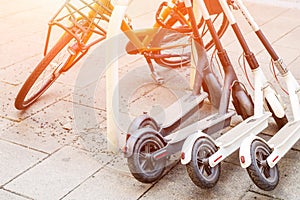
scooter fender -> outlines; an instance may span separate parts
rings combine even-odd
[[[271,107],[275,115],[279,118],[283,118],[285,114],[285,112],[282,104],[279,97],[269,86],[264,89],[264,95],[267,101]]]
[[[146,128],[142,128],[135,131],[128,139],[123,150],[124,156],[126,158],[132,156],[135,146],[135,145],[137,142],[144,134],[151,133],[157,136],[162,142],[166,144],[166,142],[162,135],[157,131],[156,131],[151,128],[145,127]]]
[[[193,147],[198,138],[202,138],[204,137],[210,139],[213,143],[214,141],[210,136],[206,134],[201,131],[199,131],[189,136],[185,141],[182,148],[182,154],[185,155],[181,157],[181,163],[184,165],[188,164],[191,161],[192,157],[192,153]]]
[[[128,129],[128,133],[131,134],[135,132],[136,130],[140,128],[140,126],[142,123],[143,122],[147,120],[150,120],[155,123],[158,128],[158,125],[154,119],[148,115],[146,114],[142,114],[144,115],[141,115],[134,119],[131,123]]]
[[[264,142],[266,142],[265,140],[255,135],[251,135],[246,138],[245,138],[241,144],[239,151],[239,157],[240,163],[242,168],[248,168],[251,164],[251,145],[254,140],[260,140]]]

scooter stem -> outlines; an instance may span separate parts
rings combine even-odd
[[[224,73],[225,74],[223,90],[222,89],[222,94],[220,102],[219,113],[221,115],[225,114],[228,110],[229,103],[230,99],[230,95],[232,83],[236,80],[238,80],[229,58],[228,55],[223,47],[219,37],[210,18],[210,16],[203,0],[198,0],[199,9],[200,9],[206,24],[211,35],[215,45],[218,52],[218,56],[220,60],[223,67]],[[240,85],[238,84],[234,84],[236,85],[232,86],[236,88],[232,91],[242,91],[244,92]]]

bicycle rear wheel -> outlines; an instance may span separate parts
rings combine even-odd
[[[161,29],[158,33],[156,38],[155,39],[155,43],[152,44],[152,46],[162,48],[162,50],[153,53],[158,54],[162,57],[160,58],[154,58],[154,61],[161,66],[165,67],[176,68],[183,66],[185,66],[189,64],[191,59],[191,47],[190,49],[191,42],[191,38],[189,34],[185,34],[179,33],[173,30],[167,29]],[[174,46],[174,48],[169,48],[167,47],[171,47]],[[158,40],[158,44],[154,44],[157,42]]]
[[[61,74],[61,69],[66,66],[72,64],[76,56],[77,55],[72,55],[67,51],[67,47],[71,40],[72,40],[73,36],[65,32],[58,41],[53,47],[40,62],[24,83],[17,96],[15,102],[15,107],[19,110],[24,110],[36,101],[55,81]]]
[[[185,66],[189,64],[191,59],[191,50],[190,46],[191,42],[191,30],[185,26],[177,26],[176,21],[171,19],[167,23],[173,29],[161,29],[153,40],[151,47],[160,47],[161,50],[153,53],[161,55],[161,58],[156,58],[154,59],[156,63],[164,67],[175,68]],[[229,23],[224,13],[220,13],[212,16],[212,21],[213,21],[219,37],[220,38],[223,36],[229,24]],[[212,39],[206,26],[205,27],[203,17],[198,24],[198,28],[204,42],[205,48],[208,52],[214,45],[213,39]],[[168,48],[168,47],[177,46],[174,48]]]

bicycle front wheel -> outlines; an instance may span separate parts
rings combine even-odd
[[[65,33],[58,41],[53,47],[40,62],[24,83],[17,96],[15,102],[15,107],[19,110],[24,110],[36,101],[55,81],[60,75],[62,73],[60,69],[61,69],[68,65],[72,64],[73,60],[75,59],[76,55],[71,55],[67,50],[67,46],[73,38],[71,34]]]

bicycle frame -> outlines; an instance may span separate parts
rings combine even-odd
[[[183,45],[174,45],[165,48],[149,47],[149,43],[153,40],[153,38],[158,32],[162,26],[162,23],[169,17],[173,10],[175,10],[179,17],[179,21],[189,26],[190,27],[188,20],[186,19],[182,13],[177,11],[177,7],[176,4],[177,0],[172,0],[171,4],[166,4],[166,2],[163,2],[156,13],[156,19],[159,19],[154,24],[152,29],[134,31],[130,25],[123,20],[121,25],[121,29],[126,35],[129,39],[134,45],[141,54],[145,52],[157,51],[163,49],[170,49],[178,47]],[[145,36],[144,40],[139,39],[139,36]],[[164,10],[163,7],[167,7]],[[188,45],[187,43],[186,46]]]
[[[65,31],[66,33],[71,35],[76,40],[79,50],[83,54],[74,61],[74,59],[69,62],[70,64],[66,66],[62,71],[66,71],[70,68],[86,53],[88,49],[106,38],[106,30],[96,23],[95,19],[104,21],[108,23],[113,7],[109,0],[93,0],[90,4],[83,0],[77,0],[83,4],[83,7],[79,8],[72,4],[71,0],[67,0],[64,5],[63,5],[49,22],[48,25],[49,25],[44,50],[44,55],[48,54],[47,53],[51,34],[53,26],[57,26]],[[190,44],[185,44],[173,45],[162,48],[148,46],[162,26],[157,22],[154,24],[152,29],[150,29],[139,31],[134,31],[130,24],[130,19],[126,17],[122,22],[121,29],[138,50],[140,54],[147,52],[158,51],[164,49],[171,49],[179,47],[185,47]],[[171,5],[161,5],[159,11],[161,11],[159,17],[163,21],[172,14],[172,10],[176,9],[176,0],[172,0]],[[88,44],[87,43],[92,34],[96,34],[100,37]],[[180,12],[178,12],[181,22],[188,24],[188,22]],[[66,19],[73,24],[69,26],[63,24]],[[60,16],[66,9],[70,13]],[[85,34],[83,41],[78,33]],[[88,27],[81,23],[82,21],[88,24]],[[145,36],[142,41],[139,36]],[[85,10],[89,10],[86,15]],[[74,55],[79,52],[73,52]],[[162,7],[166,6],[166,9]]]
[[[44,57],[38,64],[34,70],[27,79],[18,94],[15,103],[15,107],[20,110],[27,108],[39,98],[61,74],[67,71],[83,57],[91,47],[100,42],[106,38],[106,29],[114,8],[110,0],[67,0],[63,6],[58,11],[50,20],[44,50]],[[152,78],[159,84],[163,84],[164,80],[155,70],[151,60],[153,60],[159,65],[163,67],[175,68],[185,66],[191,62],[190,51],[185,49],[191,44],[189,42],[191,30],[186,13],[182,0],[172,0],[172,3],[162,3],[156,13],[156,22],[150,30],[134,31],[130,24],[130,20],[125,14],[120,29],[127,35],[129,42],[126,47],[134,47],[132,52],[127,51],[128,54],[139,54],[144,56],[151,71]],[[54,26],[59,28],[63,33],[59,39],[55,41],[54,45],[51,45],[51,50],[48,51],[52,31]],[[218,32],[219,35],[223,35],[228,25],[228,21],[222,16],[222,20]],[[207,49],[212,48],[213,44],[210,40],[205,47]],[[197,25],[199,29],[202,25],[203,19]],[[170,29],[177,31],[176,34],[170,33]],[[52,63],[53,58],[60,61]],[[178,32],[186,34],[178,36]],[[215,21],[220,15],[216,14]],[[173,44],[176,41],[181,44]],[[180,38],[183,42],[178,42]],[[38,80],[43,79],[43,82]],[[203,29],[203,36],[205,34]]]

